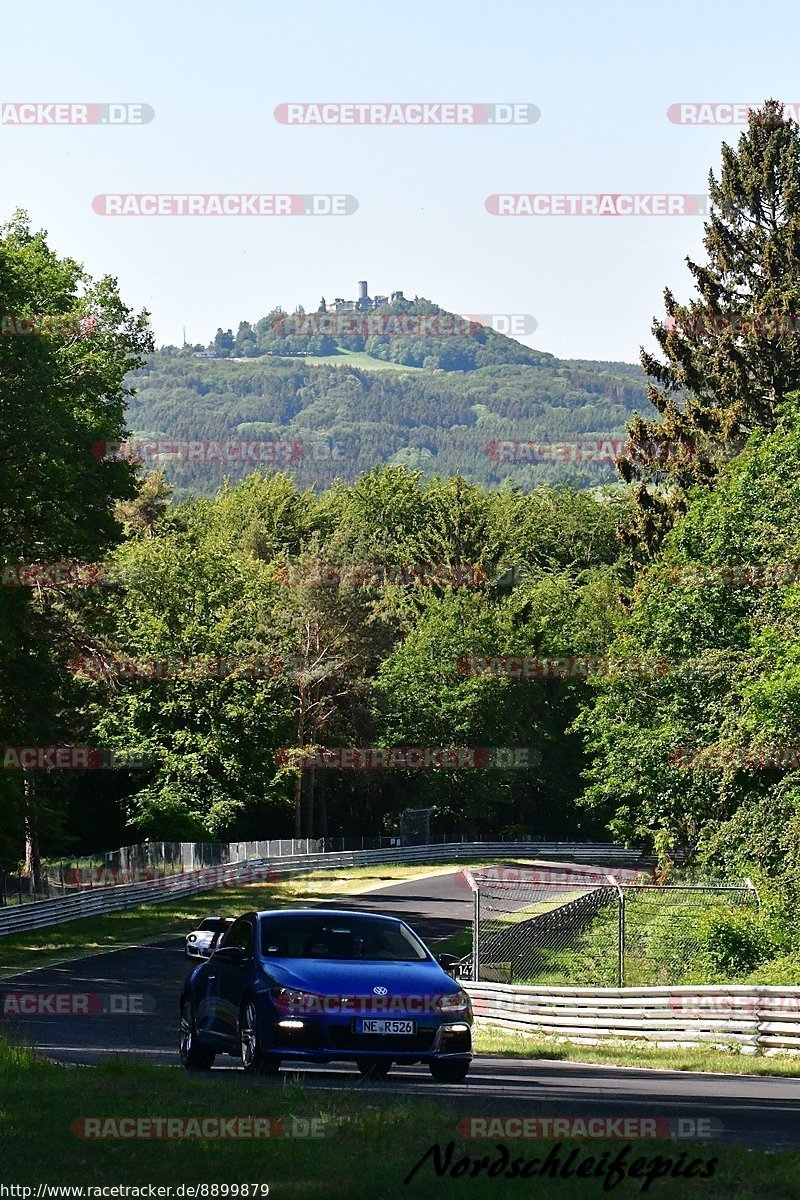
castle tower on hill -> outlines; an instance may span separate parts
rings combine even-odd
[[[319,311],[325,311],[329,313],[354,312],[369,312],[380,308],[390,302],[390,297],[385,295],[377,295],[371,299],[368,293],[368,282],[363,280],[357,282],[357,290],[358,294],[356,300],[347,300],[343,298],[337,298],[330,304],[326,305],[323,298]],[[391,293],[391,301],[404,300],[403,291],[396,291]]]

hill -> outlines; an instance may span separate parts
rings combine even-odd
[[[377,463],[399,464],[445,476],[459,474],[492,487],[511,482],[526,490],[538,485],[561,483],[587,488],[615,480],[612,439],[622,440],[632,411],[651,414],[643,372],[632,364],[563,361],[481,326],[470,335],[445,333],[415,348],[413,339],[401,334],[354,346],[306,338],[304,346],[285,334],[278,353],[263,348],[277,329],[272,315],[255,353],[239,355],[242,339],[218,357],[169,346],[159,350],[128,380],[137,391],[129,406],[128,422],[134,440],[201,442],[234,441],[251,445],[229,448],[225,462],[208,451],[179,447],[174,459],[163,458],[164,447],[149,447],[148,464],[162,466],[180,493],[212,494],[226,476],[234,481],[261,464],[289,468],[300,486],[327,486],[336,479],[352,480]]]

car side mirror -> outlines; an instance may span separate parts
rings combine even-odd
[[[213,954],[214,958],[224,962],[240,965],[244,962],[247,956],[245,951],[239,946],[233,945],[217,948]]]
[[[460,957],[447,953],[443,953],[437,956],[437,961],[442,968],[447,972],[453,974],[457,977],[460,972]]]

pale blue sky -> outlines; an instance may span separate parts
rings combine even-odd
[[[156,119],[142,127],[1,128],[0,217],[24,206],[58,250],[83,260],[92,272],[116,274],[128,303],[150,308],[158,342],[207,341],[217,329],[262,316],[275,304],[315,308],[320,296],[354,296],[357,279],[368,279],[372,294],[397,290],[425,296],[458,313],[533,313],[539,326],[529,343],[564,357],[635,360],[667,283],[682,297],[690,287],[683,256],[700,254],[701,218],[495,218],[486,213],[483,200],[493,192],[705,192],[708,167],[718,165],[720,142],[737,138],[739,129],[682,127],[668,122],[665,109],[676,101],[799,101],[797,5],[779,0],[760,10],[740,0],[725,3],[490,3],[413,0],[381,5],[367,3],[165,0],[39,0],[31,7],[3,5],[0,50],[0,101],[140,101],[154,106]],[[543,112],[531,126],[438,128],[288,127],[275,122],[272,110],[282,101],[529,101]],[[91,211],[97,192],[346,192],[359,198],[359,212],[344,218],[104,218]]]

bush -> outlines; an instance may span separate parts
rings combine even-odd
[[[759,966],[744,982],[751,984],[796,987],[800,986],[800,956],[796,953],[791,953],[772,958]]]
[[[771,789],[764,795],[744,802],[730,819],[715,826],[709,825],[701,841],[699,862],[700,868],[715,875],[721,872],[740,877],[756,872],[774,880],[786,876],[797,876],[800,871],[800,787],[787,781],[785,785]]]
[[[748,973],[775,955],[778,943],[770,922],[756,912],[749,910],[715,910],[701,920],[699,931],[704,953],[714,968],[728,976],[738,976]]]

